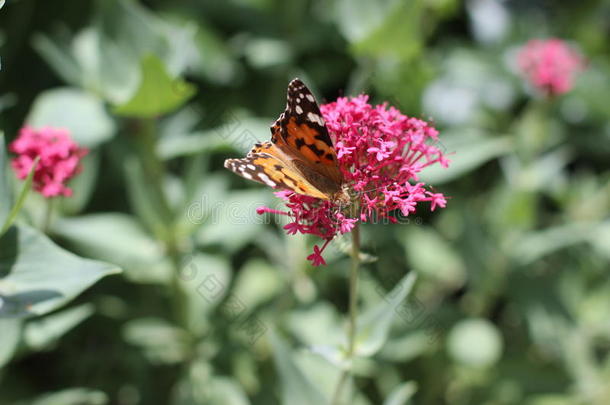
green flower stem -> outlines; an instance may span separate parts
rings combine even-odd
[[[42,229],[43,233],[48,234],[52,220],[53,211],[55,198],[51,197],[53,198],[50,198],[46,199],[46,202],[43,222],[42,225]]]
[[[157,236],[165,245],[172,265],[171,292],[171,298],[174,309],[175,323],[188,332],[187,296],[181,284],[181,267],[183,255],[179,246],[178,236],[176,230],[173,211],[164,190],[163,181],[165,177],[165,167],[163,162],[158,156],[156,150],[157,145],[156,124],[155,119],[144,119],[133,122],[135,130],[134,138],[136,143],[138,156],[145,176],[158,202],[163,226],[163,233]]]
[[[357,223],[351,232],[352,236],[352,263],[349,280],[349,319],[347,336],[348,340],[347,345],[346,358],[350,364],[350,366],[343,369],[333,395],[332,402],[333,405],[339,405],[343,388],[349,376],[352,358],[355,350],[357,323],[358,305],[358,292],[359,276],[358,271],[360,263],[360,233],[358,224]]]
[[[134,137],[139,159],[148,182],[152,186],[152,190],[159,205],[161,218],[165,226],[164,233],[161,237],[165,240],[172,240],[173,226],[173,214],[163,187],[163,180],[165,177],[165,166],[162,160],[159,159],[156,150],[157,146],[156,123],[153,118],[134,121],[135,133]]]

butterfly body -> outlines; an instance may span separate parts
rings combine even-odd
[[[247,179],[259,182],[276,189],[286,189],[301,194],[325,200],[348,201],[349,199],[343,188],[343,176],[339,168],[335,149],[314,96],[298,78],[289,82],[286,109],[271,127],[271,141],[256,144],[244,159],[228,159],[224,162],[226,168]]]

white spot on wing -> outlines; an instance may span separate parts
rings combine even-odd
[[[251,170],[255,170],[256,168],[257,167],[252,164],[248,164],[247,167]]]
[[[315,99],[314,99],[313,95],[309,94],[306,96],[307,98],[310,102],[314,102]]]
[[[303,110],[298,104],[295,109],[295,110],[297,113],[298,114],[302,114],[303,112]]]
[[[276,185],[276,183],[269,178],[265,173],[258,173],[258,177],[267,185],[271,187],[275,187]]]
[[[322,117],[317,114],[310,112],[307,115],[307,117],[310,121],[318,123],[320,126],[324,126],[324,122],[322,118]]]

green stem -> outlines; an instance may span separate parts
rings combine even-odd
[[[350,373],[351,363],[355,348],[355,343],[357,324],[358,304],[358,280],[359,282],[358,272],[360,261],[360,233],[357,223],[352,232],[352,263],[349,280],[349,318],[347,338],[348,337],[346,356],[349,366],[343,369],[333,395],[332,402],[333,405],[339,405],[343,388],[348,379]]]
[[[43,221],[42,228],[43,233],[48,234],[52,220],[52,218],[54,203],[55,198],[47,198],[46,203],[44,217]]]
[[[147,179],[151,186],[151,190],[154,194],[165,228],[162,238],[167,241],[172,239],[173,227],[173,213],[164,190],[163,183],[165,176],[165,167],[164,163],[158,156],[156,151],[157,147],[156,122],[154,119],[145,119],[133,122],[138,131],[135,137],[140,163]]]
[[[163,187],[165,172],[164,162],[158,156],[156,150],[157,146],[156,123],[155,119],[145,119],[132,122],[136,131],[135,137],[139,159],[146,178],[157,201],[161,216],[163,227],[161,234],[156,236],[165,244],[172,267],[171,288],[172,302],[175,322],[188,332],[187,297],[181,282],[181,270],[183,254],[180,249],[174,221],[174,214]]]

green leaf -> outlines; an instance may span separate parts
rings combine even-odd
[[[393,390],[384,402],[383,405],[406,405],[411,397],[414,395],[417,390],[417,384],[411,381],[401,384]]]
[[[195,86],[186,82],[181,79],[173,79],[167,71],[162,61],[155,56],[150,55],[142,59],[141,64],[141,81],[138,89],[127,102],[116,106],[114,110],[116,114],[125,116],[143,118],[153,118],[172,111],[179,107],[194,95],[196,91]]]
[[[47,36],[42,34],[33,34],[32,46],[55,72],[66,82],[74,86],[82,85],[83,77],[83,73],[81,68],[71,52],[70,44],[66,43],[60,43],[60,40],[54,40]]]
[[[180,275],[181,285],[186,293],[189,315],[190,329],[202,333],[208,325],[208,313],[221,302],[229,292],[229,287],[231,279],[231,269],[227,260],[223,257],[200,253],[193,256],[186,256],[181,264]],[[253,309],[241,302],[241,297],[234,295],[236,302],[231,303],[237,305],[234,317],[244,317],[246,311]]]
[[[409,226],[400,230],[403,242],[411,268],[415,269],[420,274],[435,280],[454,286],[460,285],[464,282],[466,275],[465,266],[459,254],[452,248],[451,244],[442,238],[436,231],[419,226]]]
[[[270,339],[274,354],[274,359],[281,381],[282,405],[316,405],[328,403],[324,396],[312,382],[297,365],[290,350],[286,345],[275,333],[271,333]]]
[[[495,326],[485,319],[467,319],[459,322],[451,331],[447,339],[448,351],[452,358],[459,363],[470,366],[481,367],[490,366],[497,362],[501,356],[503,344],[501,335]]]
[[[433,185],[440,184],[450,181],[457,178],[482,165],[488,161],[505,154],[512,150],[513,146],[512,140],[509,136],[495,137],[488,137],[480,134],[469,132],[460,132],[452,134],[445,133],[440,136],[440,142],[437,146],[446,154],[450,161],[449,168],[444,168],[437,164],[432,165],[424,169],[421,173],[420,177],[422,181]]]
[[[111,264],[80,258],[54,245],[46,236],[31,228],[19,226],[10,228],[8,232],[0,238],[0,294],[4,301],[0,311],[0,317],[22,317],[45,314],[58,308],[67,303],[104,276],[120,272],[119,268]]]
[[[335,14],[335,18],[340,31],[347,40],[353,43],[361,41],[370,35],[382,25],[392,7],[392,2],[376,0],[340,0],[336,3]]]
[[[366,311],[357,321],[355,353],[360,356],[372,356],[380,350],[387,340],[392,322],[394,318],[400,311],[400,306],[410,293],[417,278],[415,272],[408,272],[394,288],[390,293],[386,295],[380,303]]]
[[[17,200],[11,210],[3,225],[0,229],[0,238],[6,232],[13,223],[22,207],[25,202],[27,196],[32,186],[33,176],[40,157],[36,157],[26,179],[18,196]]]
[[[48,126],[68,129],[72,138],[80,145],[89,148],[94,148],[113,137],[116,129],[114,123],[107,113],[101,100],[95,96],[76,88],[66,87],[45,91],[38,95],[26,120],[29,125],[36,127]]]
[[[262,139],[267,139],[269,132],[269,124],[272,120],[268,119],[245,117],[237,113],[229,112],[224,116],[207,115],[204,119],[214,126],[213,129],[188,133],[175,133],[161,138],[157,146],[157,152],[162,158],[167,159],[183,156],[194,155],[207,152],[232,149],[236,151],[245,153],[249,151],[252,145]]]
[[[104,405],[108,403],[108,398],[106,394],[101,391],[84,388],[71,388],[51,393],[47,393],[26,402],[21,402],[16,405]]]
[[[520,236],[518,240],[511,246],[511,255],[520,263],[524,265],[529,264],[541,258],[558,250],[580,243],[587,242],[597,229],[599,224],[593,223],[570,223],[558,226],[539,231],[530,232]]]
[[[0,333],[0,369],[9,362],[18,346],[21,337],[22,327],[22,320],[18,319],[4,318],[0,318],[0,329],[3,333]],[[2,296],[0,299],[0,311],[2,310],[3,302]]]
[[[420,356],[433,348],[432,341],[435,337],[429,331],[423,328],[411,331],[401,335],[396,338],[390,338],[383,347],[376,357],[384,361],[397,362],[407,362]],[[412,318],[417,320],[417,315],[413,315]]]
[[[125,275],[130,279],[137,282],[150,282],[163,283],[169,280],[170,274],[170,263],[164,255],[162,246],[149,235],[145,231],[137,221],[129,215],[116,213],[102,213],[70,218],[63,218],[56,221],[53,227],[53,232],[59,236],[64,237],[78,253],[97,259],[116,263],[125,270]]]
[[[238,382],[230,378],[224,377],[214,377],[208,382],[209,394],[206,404],[213,405],[250,405],[247,395]]]
[[[48,315],[39,319],[31,320],[25,324],[24,333],[24,341],[31,349],[38,350],[48,347],[76,326],[93,314],[94,310],[92,304],[84,304],[64,310],[60,312]]]
[[[148,359],[152,364],[175,364],[186,360],[188,353],[188,344],[189,338],[187,333],[183,330],[178,328],[159,318],[142,318],[128,322],[123,329],[123,334],[126,341],[141,348]]]
[[[247,307],[254,308],[259,305],[270,300],[281,292],[284,286],[277,274],[281,274],[279,270],[270,266],[267,261],[254,259],[247,262],[240,270],[235,281],[233,291]]]
[[[166,210],[159,198],[155,197],[155,191],[152,184],[148,180],[140,163],[134,156],[127,156],[124,161],[123,170],[127,184],[127,192],[131,208],[138,218],[157,239],[164,240],[167,236],[167,228],[163,217]]]
[[[8,175],[9,171],[8,166],[8,161],[6,151],[4,133],[0,131],[0,224],[5,224],[12,206],[12,199],[11,188],[8,181]]]
[[[238,61],[234,51],[232,50],[231,45],[211,29],[205,26],[204,22],[200,20],[196,36],[196,46],[198,47],[199,61],[194,62],[192,68],[200,71],[203,76],[210,81],[216,83],[226,85],[232,82],[242,66]]]
[[[205,226],[201,227],[196,239],[202,244],[219,244],[228,250],[234,252],[253,240],[264,230],[262,226],[270,217],[256,214],[256,207],[267,206],[273,203],[273,194],[264,188],[259,190],[239,191],[226,194],[217,204],[217,199],[223,195],[204,193],[198,207],[192,206],[190,210],[193,218],[205,218]]]
[[[335,350],[331,345],[339,346],[342,342],[344,338],[344,331],[341,327],[341,319],[335,308],[331,305],[325,302],[319,302],[305,309],[300,309],[292,311],[288,319],[288,323],[294,336],[297,336],[301,342],[311,347],[313,351],[326,357],[326,354],[334,354]]]
[[[413,0],[408,2],[397,1],[385,3],[394,3],[389,6],[385,17],[383,23],[369,33],[365,38],[353,44],[353,48],[356,53],[376,57],[393,56],[398,57],[404,60],[409,60],[418,54],[422,46],[421,39],[421,18],[423,6],[421,0]]]

